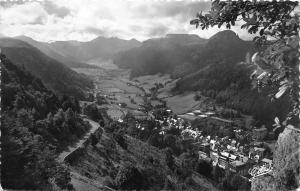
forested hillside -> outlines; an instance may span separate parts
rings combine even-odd
[[[2,54],[0,55],[2,75],[1,94],[2,101],[1,104],[2,114],[1,118],[2,146],[2,151],[1,166],[2,170],[1,179],[1,184],[4,189],[48,190],[55,185],[63,189],[72,187],[69,183],[70,179],[70,175],[67,169],[58,164],[55,159],[57,153],[67,145],[72,143],[80,137],[90,128],[89,124],[81,119],[78,114],[80,110],[78,100],[73,97],[63,96],[58,97],[51,91],[46,88],[40,80],[11,62],[7,57]]]
[[[85,91],[93,87],[92,81],[86,76],[82,74],[79,74],[69,68],[63,64],[49,57],[44,54],[39,50],[32,46],[27,43],[20,40],[9,38],[2,38],[0,41],[0,47],[5,55],[14,63],[28,71],[42,80],[46,87],[57,93],[75,96],[78,98],[83,99],[85,95]]]
[[[143,42],[142,47],[135,48],[119,53],[114,59],[114,63],[123,68],[129,68],[132,70],[131,77],[134,77],[144,75],[160,73],[173,73],[178,76],[182,75],[186,73],[190,72],[190,68],[183,66],[188,65],[193,62],[197,58],[196,56],[198,51],[201,50],[207,39],[203,39],[195,35],[181,34],[170,34],[163,38],[151,39]]]
[[[121,67],[133,69],[131,75],[133,77],[150,74],[165,73],[171,74],[175,78],[188,75],[207,66],[220,63],[222,64],[231,65],[236,63],[245,59],[246,53],[254,51],[254,46],[252,42],[243,41],[233,32],[229,30],[225,30],[216,34],[209,39],[203,39],[195,35],[181,34],[169,34],[164,38],[152,39],[145,41],[141,47],[129,50],[121,53],[114,59],[114,63]]]
[[[62,63],[71,68],[97,68],[96,66],[87,64],[74,59],[74,60],[66,56],[64,56],[60,50],[56,49],[46,42],[40,42],[33,39],[29,37],[25,36],[19,36],[14,38],[24,41],[37,48],[45,54],[50,57]]]

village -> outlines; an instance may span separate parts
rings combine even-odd
[[[263,142],[257,142],[264,137],[267,132],[265,127],[258,129],[253,130],[253,142],[242,144],[234,139],[235,138],[212,136],[208,135],[204,136],[201,131],[192,128],[190,124],[184,126],[185,120],[181,118],[174,118],[170,114],[170,116],[164,119],[164,121],[158,120],[163,126],[161,134],[164,134],[166,130],[172,128],[176,128],[181,129],[181,135],[184,140],[190,140],[197,150],[198,154],[199,160],[204,160],[210,163],[214,166],[218,165],[218,166],[224,170],[228,169],[233,172],[238,174],[244,178],[248,179],[250,181],[254,178],[261,175],[268,174],[272,175],[272,167],[273,167],[271,155],[267,153],[266,148],[263,147]],[[241,136],[243,130],[234,130],[237,136]],[[199,110],[193,112],[195,115],[199,113]],[[169,109],[165,111],[167,111],[171,114],[173,112]],[[198,114],[201,115],[206,115],[204,114]]]
[[[159,125],[151,130],[154,131],[159,131],[159,135],[163,135],[170,130],[175,129],[180,132],[180,139],[193,146],[193,150],[196,154],[198,161],[205,161],[212,166],[217,166],[224,171],[228,170],[240,176],[244,179],[251,182],[255,177],[266,175],[272,175],[272,152],[274,148],[274,142],[270,141],[270,137],[274,137],[274,132],[270,132],[264,125],[256,127],[250,122],[244,116],[233,110],[223,108],[215,105],[210,102],[204,103],[205,107],[200,107],[182,112],[174,112],[169,106],[165,97],[169,97],[170,95],[165,96],[166,88],[170,89],[172,85],[172,81],[167,79],[163,76],[161,82],[159,77],[152,81],[148,78],[142,79],[128,80],[128,78],[122,78],[118,81],[114,81],[114,86],[111,88],[111,81],[106,79],[105,83],[110,82],[106,91],[103,87],[103,77],[101,83],[97,84],[95,89],[91,96],[91,102],[92,100],[101,108],[106,108],[108,113],[115,122],[123,123],[127,113],[132,113],[136,121],[136,128],[140,131],[147,131],[144,121],[153,120]],[[182,162],[178,157],[174,157],[174,161],[178,166]],[[102,85],[101,92],[98,86]]]

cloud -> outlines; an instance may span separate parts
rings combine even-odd
[[[149,36],[162,36],[162,34],[166,34],[168,31],[168,27],[164,25],[160,25],[162,26],[157,26],[153,28],[151,28],[149,32]]]
[[[105,31],[101,29],[94,27],[87,27],[86,30],[88,33],[94,34],[98,36],[106,34],[105,33]]]
[[[198,11],[205,11],[209,10],[211,2],[201,1],[185,1],[171,0],[167,1],[155,0],[93,0],[47,0],[43,2],[30,2],[8,6],[0,6],[0,27],[3,34],[8,36],[25,35],[41,41],[64,40],[74,40],[85,41],[93,39],[100,35],[107,37],[116,37],[126,39],[130,39],[135,38],[142,41],[150,38],[163,36],[169,33],[184,33],[197,34],[203,37],[208,38],[220,30],[215,28],[205,31],[197,30],[189,24],[189,21],[194,18]]]
[[[55,4],[50,1],[46,0],[48,1],[41,2],[43,3],[43,6],[45,10],[48,14],[52,14],[58,17],[61,17],[62,18],[70,14],[70,10],[68,8],[64,7],[59,7],[59,6]]]
[[[33,3],[17,4],[13,5],[9,7],[3,8],[5,7],[0,7],[0,23],[3,24],[10,26],[8,25],[13,25],[40,24],[45,23],[47,18],[47,14],[45,10],[43,8],[40,3],[36,2],[31,2]]]
[[[134,12],[135,10],[137,16],[144,17],[160,18],[161,17],[175,17],[179,16],[181,17],[185,17],[189,16],[190,18],[196,15],[197,12],[201,10],[208,10],[210,7],[210,2],[198,1],[153,1],[149,3],[148,4],[144,3],[134,6]]]

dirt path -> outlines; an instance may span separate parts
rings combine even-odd
[[[83,176],[76,172],[71,172],[71,182],[73,186],[76,191],[114,191],[114,189],[108,187],[103,185],[102,183],[96,180],[90,179],[84,176]]]
[[[68,149],[62,152],[58,155],[57,160],[59,162],[63,162],[68,155],[69,155],[77,149],[82,146],[84,142],[88,139],[90,135],[96,131],[100,126],[98,123],[92,120],[85,118],[84,119],[84,120],[89,122],[91,126],[91,129],[86,133],[84,137],[79,140],[78,141],[75,145],[72,145],[67,148]]]

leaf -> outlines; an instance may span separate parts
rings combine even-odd
[[[207,17],[210,17],[211,15],[208,13],[203,16]]]
[[[286,83],[290,82],[286,79],[282,81],[281,80],[280,85],[288,84]]]
[[[251,60],[250,62],[250,54],[251,53],[247,52],[246,57],[246,63],[250,64]]]
[[[277,117],[276,116],[274,120],[276,124],[280,124],[279,118]]]
[[[267,35],[271,35],[273,34],[269,31],[264,31],[264,34]]]
[[[257,79],[261,80],[267,73],[268,72],[264,72],[258,76]]]
[[[250,75],[250,79],[254,79],[257,73],[257,70],[256,70]]]
[[[259,33],[261,37],[264,33],[264,29],[261,29]]]
[[[281,127],[279,126],[275,127],[272,131],[274,132],[279,128]]]
[[[199,21],[198,19],[194,19],[190,21],[191,26],[192,25],[195,25],[200,22]]]
[[[242,18],[245,19],[245,12],[242,12]]]
[[[251,60],[254,64],[257,58],[258,52],[254,53],[251,59]]]
[[[283,86],[279,88],[279,92],[276,93],[275,98],[277,98],[277,99],[281,97],[286,91],[288,87],[289,86]]]

